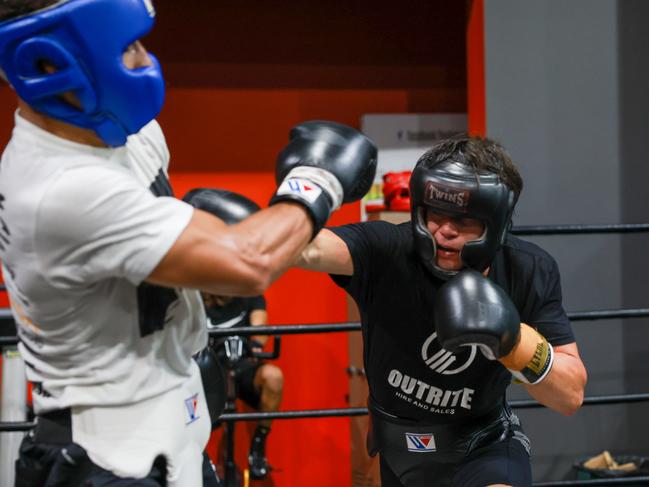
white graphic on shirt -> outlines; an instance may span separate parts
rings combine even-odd
[[[209,317],[207,320],[207,329],[211,329],[230,328],[242,322],[245,318],[246,312],[244,311],[239,314],[239,315],[235,317],[220,323],[216,324],[213,323]]]
[[[454,414],[457,407],[471,411],[474,389],[466,388],[454,390],[444,390],[410,376],[396,369],[392,369],[388,375],[387,381],[394,388],[396,397],[411,404],[412,405],[431,412],[439,414]]]
[[[435,331],[427,338],[422,347],[422,358],[429,368],[435,372],[445,375],[452,375],[460,373],[469,367],[473,362],[475,358],[477,350],[476,345],[470,345],[471,351],[469,356],[464,363],[453,369],[448,369],[456,362],[457,357],[452,353],[440,347],[431,347],[436,341],[437,335]],[[438,352],[434,352],[435,348],[439,348]]]

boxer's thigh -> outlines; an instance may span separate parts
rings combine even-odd
[[[532,485],[530,458],[526,448],[516,439],[512,437],[506,440],[481,448],[473,452],[454,477],[452,485],[456,487],[484,487],[490,485],[504,484],[519,487],[526,487]]]

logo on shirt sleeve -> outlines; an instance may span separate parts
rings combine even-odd
[[[432,434],[405,433],[407,448],[409,452],[432,452],[436,451],[436,446],[434,438]]]

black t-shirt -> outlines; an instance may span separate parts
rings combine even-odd
[[[398,225],[377,221],[331,228],[347,245],[353,260],[354,276],[330,276],[354,298],[360,310],[364,343],[364,363],[372,400],[387,412],[403,418],[439,423],[482,415],[503,402],[506,389],[511,381],[511,373],[497,361],[488,360],[474,345],[454,354],[442,349],[437,342],[432,320],[432,310],[436,290],[444,283],[424,268],[415,251],[411,226],[409,222]],[[574,342],[574,335],[562,305],[559,271],[555,261],[550,255],[534,244],[509,236],[503,247],[496,255],[488,276],[506,291],[518,309],[522,321],[537,328],[553,346]]]
[[[223,306],[218,306],[206,307],[206,312],[209,319],[208,324],[208,328],[226,328],[250,326],[250,314],[255,310],[266,310],[266,302],[264,297],[260,295],[252,297],[235,297]]]

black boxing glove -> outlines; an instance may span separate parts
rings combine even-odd
[[[509,297],[499,286],[475,270],[464,270],[459,272],[439,289],[435,297],[434,322],[439,342],[443,348],[452,352],[463,346],[477,345],[485,356],[490,359],[497,359],[507,367],[518,381],[531,384],[536,384],[545,378],[553,363],[553,349],[544,337],[531,327],[521,322],[518,311]]]
[[[520,326],[520,318],[517,310],[510,299],[501,288],[478,272],[473,270],[464,270],[459,272],[438,290],[435,297],[434,322],[440,344],[444,349],[453,352],[462,346],[478,345],[487,358],[494,359],[506,355],[511,351],[516,343]]]
[[[359,200],[369,191],[375,176],[377,160],[377,150],[373,142],[354,128],[333,122],[325,121],[310,121],[298,125],[292,129],[289,136],[290,142],[278,155],[276,167],[276,180],[279,187],[269,203],[273,204],[284,201],[294,201],[305,206],[314,222],[314,237],[325,224],[333,210],[339,208],[341,204]]]
[[[211,213],[224,221],[228,225],[240,222],[260,209],[258,205],[248,198],[242,195],[231,191],[220,189],[197,188],[189,191],[182,199],[196,208]]]

